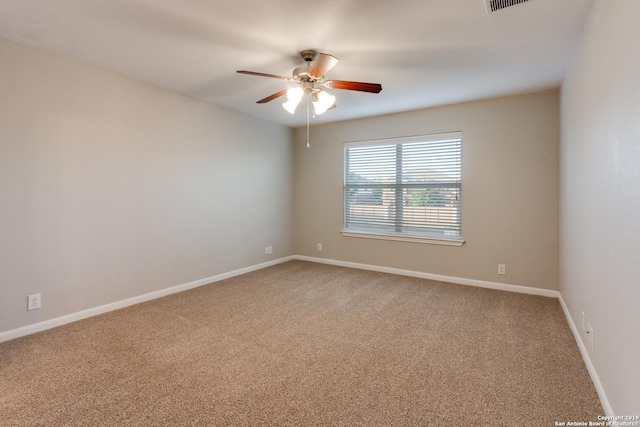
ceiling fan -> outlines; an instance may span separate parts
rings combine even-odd
[[[258,104],[267,103],[286,94],[288,100],[282,105],[289,113],[294,114],[296,108],[304,95],[309,95],[313,105],[315,114],[319,115],[335,107],[335,97],[320,88],[348,90],[375,93],[379,93],[382,89],[381,84],[339,80],[325,80],[325,74],[338,63],[339,59],[332,55],[323,53],[318,53],[313,50],[305,50],[299,53],[306,63],[306,65],[295,68],[291,77],[241,70],[236,73],[280,79],[298,84],[297,86],[277,92],[258,101]]]

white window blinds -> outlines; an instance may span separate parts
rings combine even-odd
[[[358,232],[391,236],[397,235],[421,238],[461,241],[461,132],[372,141],[344,143],[344,232]]]

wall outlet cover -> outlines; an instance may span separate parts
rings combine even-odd
[[[501,275],[505,275],[506,273],[506,265],[504,264],[498,264],[498,274]]]
[[[27,310],[33,310],[41,308],[41,294],[34,294],[28,296],[28,303]]]

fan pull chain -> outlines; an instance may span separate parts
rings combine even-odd
[[[310,141],[309,143],[310,138],[309,133],[311,132],[309,131],[310,125],[310,99],[311,98],[307,97],[307,144],[307,148],[310,148]]]

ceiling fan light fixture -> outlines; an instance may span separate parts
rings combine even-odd
[[[300,87],[294,87],[287,90],[287,102],[282,104],[285,110],[291,114],[294,114],[296,108],[299,104],[305,91]]]
[[[335,96],[331,95],[326,92],[321,90],[313,94],[313,101],[314,111],[316,115],[320,115],[325,112],[335,104]]]
[[[328,110],[336,107],[335,97],[319,88],[335,89],[374,93],[379,93],[382,89],[381,84],[341,80],[325,80],[325,74],[335,66],[340,60],[334,56],[324,53],[318,53],[313,50],[305,50],[300,53],[306,64],[294,69],[291,77],[244,70],[238,70],[237,73],[277,79],[295,83],[300,87],[293,87],[287,90],[281,90],[257,101],[257,104],[264,104],[286,95],[288,100],[282,104],[286,111],[293,115],[304,95],[308,95],[307,102],[307,113],[308,119],[313,102],[314,116],[323,114]],[[508,1],[506,0],[485,0],[489,1]],[[528,0],[507,0],[511,1],[530,1]]]

